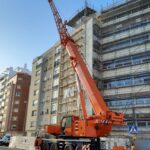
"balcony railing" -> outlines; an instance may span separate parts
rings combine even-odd
[[[119,68],[117,68],[113,70],[108,70],[107,72],[107,70],[102,73],[102,77],[103,79],[110,78],[118,76],[129,75],[141,73],[145,72],[149,72],[150,68],[150,63],[146,63],[144,64],[144,63],[142,64],[125,67]]]
[[[125,94],[135,94],[141,92],[149,92],[150,90],[150,85],[139,85],[137,86],[132,86],[116,88],[104,90],[103,95],[106,96],[120,95]]]
[[[102,59],[103,61],[107,61],[113,59],[115,59],[123,57],[130,55],[134,55],[139,53],[146,52],[150,51],[150,43],[145,43],[147,44],[143,44],[131,47],[125,48],[124,49],[120,48],[119,50],[111,52],[106,53],[102,55]]]
[[[101,40],[102,44],[105,44],[110,42],[114,42],[114,41],[129,37],[129,36],[133,36],[141,33],[150,31],[150,24],[147,24],[147,25],[135,28],[121,33],[112,35],[108,37],[104,38]]]
[[[142,10],[139,11],[134,13],[129,14],[125,14],[127,15],[114,19],[116,18],[111,18],[113,19],[105,23],[103,23],[102,27],[106,27],[106,26],[114,24],[128,19],[139,16],[140,15],[142,15],[150,12],[150,8],[147,7],[146,9]]]

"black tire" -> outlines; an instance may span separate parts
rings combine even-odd
[[[73,146],[71,144],[67,144],[67,146],[66,144],[64,150],[74,150]]]
[[[56,143],[52,143],[50,147],[50,150],[58,150],[58,147]]]
[[[46,142],[43,143],[42,150],[50,150],[50,146],[48,142],[44,141]]]
[[[9,146],[9,143],[4,144],[7,146]]]
[[[77,145],[75,149],[76,150],[82,150],[82,145]]]

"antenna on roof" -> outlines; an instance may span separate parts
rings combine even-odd
[[[88,2],[89,1],[85,0],[85,8],[88,7]]]
[[[87,16],[87,12],[88,2],[89,1],[85,0],[85,5],[84,16]]]

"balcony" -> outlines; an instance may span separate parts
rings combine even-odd
[[[103,24],[102,27],[104,27],[114,24],[127,20],[132,18],[135,17],[142,15],[143,15],[150,12],[150,8],[149,8],[142,10],[135,13],[130,14],[116,19],[112,19],[112,20]]]
[[[150,63],[145,63],[147,64],[142,64],[133,66],[125,67],[117,69],[105,71],[102,73],[102,77],[103,79],[110,78],[118,76],[129,75],[135,74],[148,72],[150,69]]]
[[[103,95],[106,96],[120,95],[125,94],[132,94],[130,93],[134,94],[142,92],[149,92],[150,90],[150,85],[141,85],[137,86],[127,86],[129,87],[116,88],[104,90]]]
[[[122,32],[118,34],[114,34],[105,38],[104,37],[101,41],[102,44],[110,43],[108,42],[114,42],[114,41],[126,38],[130,36],[135,36],[133,35],[141,34],[141,33],[150,31],[150,24],[146,24],[148,25],[138,27],[133,29],[127,30],[129,31]]]
[[[133,55],[144,52],[150,51],[150,43],[145,43],[147,44],[144,44],[132,47],[126,48],[111,52],[106,53],[102,55],[102,61],[106,61],[119,58],[121,57],[130,56],[128,55]]]
[[[116,101],[113,105],[110,104],[108,105],[111,110],[115,110],[115,111],[119,109],[123,109],[122,110],[126,109],[127,110],[128,108],[128,112],[130,108],[131,110],[134,108],[144,108],[145,110],[146,107],[150,107],[150,103],[149,100],[135,101],[137,100],[133,101],[135,100],[128,102],[126,102],[122,103],[119,99],[117,103]]]

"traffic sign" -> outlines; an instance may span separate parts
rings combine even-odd
[[[134,125],[130,126],[129,127],[129,133],[132,134],[138,134],[138,127]]]

